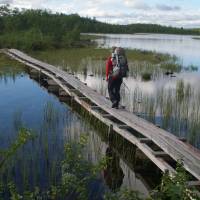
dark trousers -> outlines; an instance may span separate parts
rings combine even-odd
[[[108,83],[108,91],[110,99],[112,103],[117,102],[117,104],[119,103],[120,99],[120,87],[122,83],[122,78],[120,78],[112,80],[112,78],[109,78]]]

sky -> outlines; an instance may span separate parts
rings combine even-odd
[[[9,4],[13,7],[23,8],[44,9],[48,9],[54,12],[61,12],[67,14],[77,13],[81,16],[86,17],[94,17],[98,20],[103,22],[119,24],[142,23],[149,23],[165,25],[178,27],[191,28],[200,27],[200,0],[0,0],[0,5]]]

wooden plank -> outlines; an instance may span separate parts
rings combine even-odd
[[[188,181],[187,184],[189,187],[200,186],[200,181],[196,180],[194,181]]]
[[[170,166],[163,158],[157,158],[165,167],[166,168],[165,172],[168,171],[170,176],[171,174],[173,177],[174,173],[176,173],[175,169]]]
[[[183,142],[187,142],[187,139],[183,137],[179,138],[179,140]]]
[[[57,86],[58,84],[52,79],[48,79],[47,82],[48,85],[53,86]]]
[[[126,125],[119,125],[118,127],[121,129],[126,129],[131,127],[127,125]]]
[[[114,117],[112,115],[108,114],[103,114],[101,115],[105,118],[107,118]]]
[[[69,88],[69,90],[73,92],[78,91],[77,89],[73,89]]]
[[[79,96],[79,99],[89,99],[87,97],[83,96]]]
[[[59,89],[59,96],[66,97],[64,96],[68,96],[68,95],[65,90],[64,90],[60,88]]]
[[[141,138],[138,140],[142,143],[151,143],[153,141],[151,139],[147,138]]]
[[[33,69],[32,70],[31,68],[30,73],[36,74],[39,74],[39,70]]]
[[[182,142],[175,136],[166,131],[159,128],[143,119],[140,118],[125,110],[121,110],[111,109],[111,103],[104,97],[100,95],[95,92],[90,88],[89,88],[71,75],[68,74],[59,69],[58,69],[51,65],[42,62],[32,58],[21,52],[17,50],[11,49],[13,50],[9,50],[9,53],[17,57],[17,59],[22,58],[25,63],[41,66],[43,70],[44,69],[52,71],[52,74],[56,74],[60,76],[64,80],[69,83],[75,88],[80,91],[97,105],[107,112],[134,129],[138,132],[143,134],[145,137],[149,138],[175,160],[183,160],[184,167],[193,175],[200,180],[200,152],[194,148],[188,146]]]
[[[91,109],[100,109],[100,107],[98,106],[91,106]]]
[[[169,157],[169,156],[166,152],[162,151],[153,151],[153,154],[157,157]]]

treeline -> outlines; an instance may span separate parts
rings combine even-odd
[[[16,9],[10,9],[8,5],[6,6],[0,6],[0,48],[12,47],[21,49],[25,49],[40,50],[47,48],[62,48],[72,46],[80,46],[85,44],[80,40],[80,32],[91,33],[127,33],[131,34],[136,33],[159,33],[182,34],[199,34],[199,30],[192,30],[180,28],[169,27],[153,24],[139,24],[121,25],[117,25],[99,22],[96,19],[84,18],[76,14],[67,15],[58,13],[54,14],[49,11],[45,10],[28,10],[24,9],[20,10],[15,8]]]
[[[18,9],[11,10],[8,6],[0,7],[0,48],[10,48],[12,47],[22,49],[40,50],[48,48],[60,48],[72,46],[76,45],[80,40],[80,30],[77,22],[80,17],[76,15],[68,15],[68,16],[61,14],[52,14],[51,12],[44,10],[23,10],[19,11]]]
[[[171,34],[183,34],[187,35],[190,34],[195,35],[199,35],[200,33],[200,31],[196,29],[188,29],[172,27],[168,26],[164,26],[156,24],[141,24],[139,23],[135,24],[121,25],[111,24],[99,22],[94,19],[81,18],[82,21],[81,26],[81,30],[82,32],[97,33],[120,33],[125,34],[144,33],[152,33]]]

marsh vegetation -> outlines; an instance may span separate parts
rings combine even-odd
[[[109,165],[117,160],[109,153],[104,157],[95,165],[86,160],[84,152],[86,151],[87,137],[85,136],[81,136],[75,140],[77,141],[72,141],[64,145],[64,155],[61,166],[61,178],[59,182],[50,185],[49,188],[44,189],[37,187],[31,190],[29,189],[19,191],[14,182],[8,182],[0,180],[0,198],[5,199],[47,199],[51,200],[58,199],[74,199],[86,200],[90,199],[118,200],[165,200],[182,199],[189,200],[193,199],[198,200],[197,190],[194,188],[189,188],[187,184],[189,178],[183,168],[181,163],[178,163],[176,170],[176,174],[172,177],[168,175],[168,173],[163,174],[161,184],[154,189],[148,197],[144,197],[140,192],[132,189],[123,188],[119,189],[115,187],[110,190],[100,191],[104,193],[100,195],[98,189],[100,189],[96,183],[99,178],[99,173],[102,171],[106,172],[110,168],[110,175],[113,175],[114,166]],[[5,170],[4,166],[6,161],[9,163],[8,159],[15,154],[18,149],[23,147],[28,141],[33,138],[32,134],[27,129],[21,129],[18,137],[14,143],[5,151],[0,154],[4,158],[0,165],[0,170],[1,174]],[[91,186],[95,183],[95,189]]]
[[[188,66],[187,68],[182,67],[179,60],[176,56],[171,56],[167,54],[160,54],[155,52],[151,52],[138,50],[127,50],[127,55],[129,63],[129,78],[124,79],[124,83],[121,88],[122,100],[122,104],[126,106],[126,108],[135,114],[148,120],[180,137],[184,137],[189,142],[199,148],[200,140],[198,132],[200,122],[199,121],[199,101],[200,91],[187,77],[196,72],[196,68]],[[105,96],[107,95],[107,84],[104,78],[105,76],[105,66],[106,58],[110,53],[109,49],[93,48],[88,48],[84,49],[74,49],[60,50],[55,52],[49,51],[35,52],[31,52],[32,55],[44,61],[52,64],[72,74],[100,93]],[[198,76],[196,78],[198,81]]]

